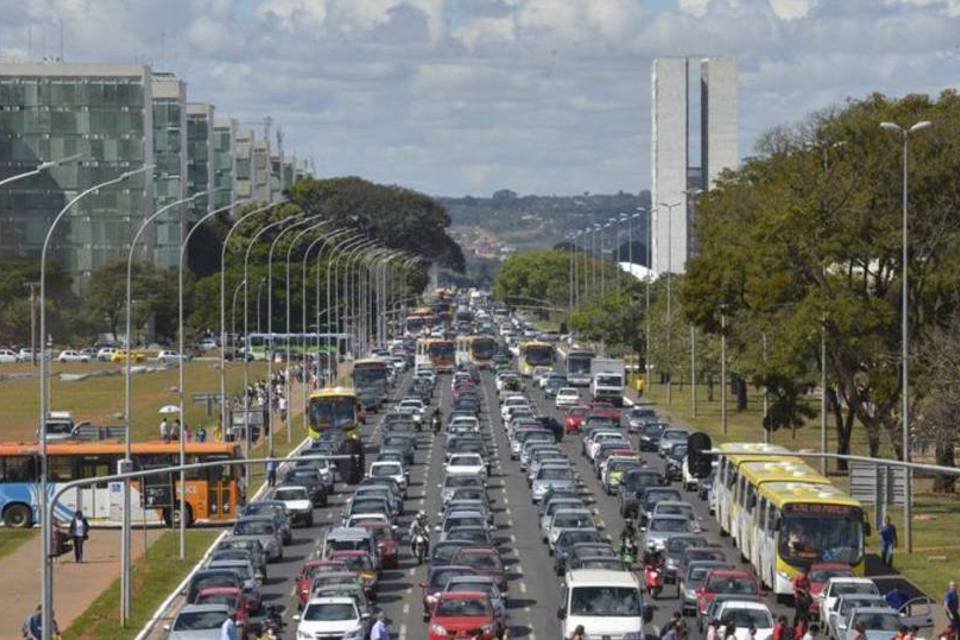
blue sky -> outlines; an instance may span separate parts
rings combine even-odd
[[[539,194],[641,190],[650,184],[650,63],[658,55],[699,54],[735,55],[740,63],[740,141],[744,156],[765,128],[802,119],[806,114],[875,91],[896,95],[914,92],[933,93],[955,86],[960,74],[960,0],[241,0],[0,0],[0,56],[26,59],[28,33],[32,34],[32,57],[57,54],[58,23],[63,20],[67,61],[147,62],[159,70],[175,71],[188,82],[189,99],[215,103],[219,114],[256,122],[268,114],[284,128],[287,149],[314,159],[320,176],[353,174],[444,195],[486,195],[499,188]]]

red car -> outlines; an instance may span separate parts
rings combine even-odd
[[[492,606],[487,595],[480,592],[448,592],[440,595],[432,610],[428,630],[428,640],[449,640],[454,637],[475,640],[495,640],[497,632],[497,625]]]
[[[590,402],[588,405],[590,414],[605,417],[619,424],[621,419],[621,411],[610,403],[608,402],[599,401],[597,402]]]
[[[244,626],[247,622],[250,616],[249,604],[242,590],[234,587],[213,587],[202,589],[197,595],[194,604],[220,604],[227,605],[231,610],[236,612],[237,616],[236,623],[240,626]]]
[[[811,612],[816,613],[819,611],[819,601],[818,596],[826,585],[830,578],[835,577],[853,577],[853,573],[852,569],[849,565],[841,563],[817,563],[810,566],[808,577],[810,584],[810,594],[812,598]]]
[[[572,408],[567,412],[565,422],[565,433],[569,434],[579,431],[590,412],[590,408],[585,406],[577,406]]]
[[[378,576],[375,563],[368,552],[357,550],[343,550],[334,552],[331,557],[331,560],[342,562],[346,566],[346,570],[356,573],[362,580],[365,593],[370,600],[377,600]]]
[[[506,594],[508,585],[505,569],[499,554],[495,549],[491,548],[477,547],[479,548],[463,548],[458,550],[451,559],[451,564],[472,567],[478,575],[493,578],[496,582],[497,587],[501,593]]]
[[[358,525],[372,532],[377,543],[382,568],[398,568],[399,563],[398,558],[399,543],[397,539],[394,531],[389,524],[382,522],[362,522]]]
[[[306,605],[310,598],[313,581],[317,574],[327,572],[342,571],[346,570],[345,564],[339,561],[323,560],[310,560],[305,563],[295,581],[295,586],[300,608]]]
[[[741,595],[747,598],[760,596],[760,588],[757,579],[747,572],[738,570],[714,570],[707,573],[701,585],[697,590],[697,608],[700,617],[706,616],[709,606],[719,594]]]

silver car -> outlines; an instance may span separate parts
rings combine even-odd
[[[221,637],[220,630],[230,611],[229,606],[222,604],[205,604],[203,605],[186,605],[178,613],[173,623],[164,628],[169,631],[168,640],[217,640]]]
[[[904,624],[896,611],[889,607],[865,607],[851,609],[848,613],[844,623],[846,628],[843,636],[838,640],[852,640],[857,634],[856,627],[861,623],[866,627],[865,634],[867,640],[890,640],[897,635],[898,630]]]
[[[547,535],[550,555],[552,555],[556,541],[564,531],[571,530],[596,530],[596,526],[593,520],[592,513],[586,509],[558,509],[554,514],[547,529]]]
[[[238,538],[259,540],[266,554],[268,562],[276,561],[283,558],[282,534],[279,530],[273,517],[269,516],[245,516],[237,519],[232,530],[232,536]]]
[[[693,533],[693,526],[691,521],[688,517],[679,515],[654,515],[648,521],[644,533],[644,547],[659,550],[665,547],[667,539],[676,535]]]
[[[577,479],[572,468],[567,464],[550,464],[541,466],[531,485],[532,501],[537,504],[546,494],[551,487],[556,491],[565,492],[576,490],[577,486]]]

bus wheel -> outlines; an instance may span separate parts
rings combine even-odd
[[[14,504],[6,508],[3,513],[3,522],[6,527],[11,528],[27,528],[32,527],[33,523],[32,513],[28,506],[21,504]]]
[[[166,509],[164,512],[164,519],[167,526],[174,527],[179,527],[180,523],[180,510],[178,506],[171,509]],[[192,511],[189,505],[187,505],[186,514],[186,526],[189,527],[192,525]]]

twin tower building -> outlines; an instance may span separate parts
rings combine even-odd
[[[738,75],[736,59],[731,57],[670,57],[654,59],[652,70],[652,95],[651,166],[652,170],[651,267],[655,273],[683,273],[687,258],[696,252],[693,224],[699,194],[712,186],[723,170],[736,168],[738,161]]]

